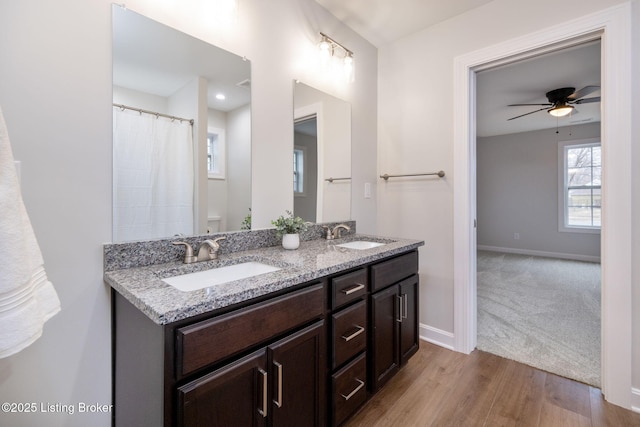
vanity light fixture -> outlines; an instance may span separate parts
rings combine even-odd
[[[354,73],[354,65],[353,52],[348,49],[325,34],[320,31],[321,40],[318,45],[321,61],[326,64],[333,59],[341,60],[345,78],[349,82],[353,81]]]

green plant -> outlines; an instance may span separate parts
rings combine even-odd
[[[252,222],[251,213],[251,208],[249,208],[249,212],[246,217],[242,221],[240,229],[243,230],[251,230],[251,220]]]
[[[286,212],[288,216],[287,217],[283,216],[278,217],[276,220],[271,221],[276,228],[277,233],[278,237],[282,237],[285,234],[296,234],[307,230],[307,225],[303,219],[299,217],[294,217],[292,213],[287,210]]]

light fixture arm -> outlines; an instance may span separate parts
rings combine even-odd
[[[353,52],[345,47],[345,46],[337,42],[333,39],[322,32],[320,32],[321,37],[322,35],[323,41],[324,41],[328,42],[331,46],[331,51],[332,55],[335,48],[335,47],[339,47],[340,48],[345,52],[345,56],[348,56],[353,57]]]

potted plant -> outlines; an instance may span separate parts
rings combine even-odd
[[[282,216],[271,222],[276,228],[277,236],[282,238],[282,246],[286,249],[292,250],[298,248],[300,243],[299,233],[307,229],[307,225],[302,218],[293,216],[292,212],[286,210],[287,216],[288,217]]]

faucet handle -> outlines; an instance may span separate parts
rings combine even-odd
[[[330,227],[325,225],[322,225],[323,228],[326,229],[326,240],[333,240],[334,237],[332,231]]]
[[[226,236],[222,236],[217,238],[216,238],[212,240],[214,244],[215,244],[218,246],[220,245],[216,242],[223,240],[226,240],[227,238]]]
[[[193,248],[189,243],[181,241],[173,241],[175,242],[170,242],[174,245],[184,245],[185,247],[185,252],[184,263],[188,264],[191,263],[195,262],[197,259],[193,252]]]
[[[217,242],[223,240],[227,238],[224,236],[213,239],[207,239],[202,242],[202,245],[207,245],[213,250],[218,250],[220,246],[221,245]]]
[[[213,260],[218,258],[218,252],[220,248],[218,241],[226,239],[227,238],[223,236],[213,239],[207,239],[202,242],[199,248],[198,252],[197,261]]]

